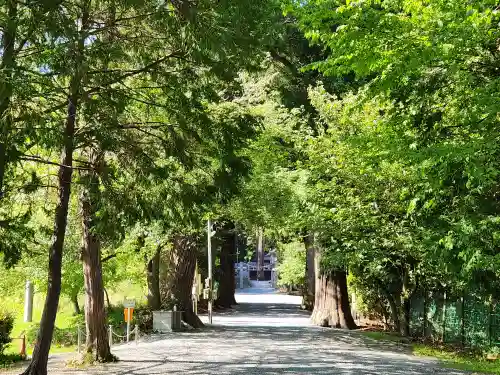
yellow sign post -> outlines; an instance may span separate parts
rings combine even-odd
[[[131,322],[133,318],[133,314],[134,308],[124,308],[124,318],[125,322]]]
[[[130,336],[130,325],[132,320],[134,307],[135,307],[135,300],[133,300],[125,299],[123,303],[124,309],[124,313],[125,321],[127,324],[127,342],[129,342]]]

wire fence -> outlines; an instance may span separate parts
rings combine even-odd
[[[448,296],[444,293],[434,293],[432,294],[418,294],[413,297],[411,303],[410,331],[412,336],[435,342],[458,345],[469,348],[483,348],[495,346],[500,346],[500,303],[492,300],[470,295],[466,295],[458,297]]]

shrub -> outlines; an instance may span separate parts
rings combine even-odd
[[[8,367],[13,364],[17,362],[19,362],[25,359],[24,357],[19,354],[0,354],[0,368],[3,368]]]
[[[54,326],[53,338],[52,339],[52,344],[57,346],[64,347],[72,346],[77,344],[77,327],[71,327],[63,329]],[[33,324],[26,332],[27,345],[33,347],[37,339],[38,334],[40,326],[39,324]]]
[[[151,333],[153,329],[153,315],[152,310],[146,307],[137,310],[137,312],[134,312],[136,321],[139,327],[140,332],[147,333]]]
[[[119,305],[117,306],[110,306],[107,310],[107,320],[109,325],[113,326],[113,329],[121,329],[127,326],[124,317],[124,307]],[[134,310],[133,318],[134,320],[136,313]]]
[[[141,332],[152,332],[153,326],[153,316],[152,311],[149,307],[145,306],[137,306],[134,310],[133,314],[133,318],[131,324],[133,330],[136,324],[138,325]],[[125,332],[127,323],[125,322],[124,315],[124,310],[123,306],[120,305],[116,306],[112,306],[107,310],[108,318],[108,324],[113,326],[113,330],[118,331]]]
[[[0,311],[0,355],[2,354],[6,347],[11,341],[10,335],[12,331],[14,322],[14,318],[10,313]]]

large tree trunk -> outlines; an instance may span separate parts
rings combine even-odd
[[[393,327],[395,331],[400,332],[401,332],[401,324],[399,314],[400,314],[400,310],[399,305],[394,297],[386,288],[382,287],[381,288],[382,292],[384,293],[387,300],[389,304],[391,315],[391,319],[394,327]]]
[[[104,299],[104,288],[102,274],[101,251],[101,244],[98,235],[95,230],[95,219],[96,207],[100,198],[99,193],[99,180],[94,171],[87,173],[85,184],[80,196],[81,210],[83,229],[83,241],[82,254],[85,294],[86,347],[87,353],[93,353],[97,362],[107,362],[114,361],[115,357],[111,353],[109,345],[106,323],[106,313]],[[91,155],[89,158],[90,164],[95,167],[101,161],[103,156],[100,152],[97,154],[91,151]]]
[[[86,36],[83,32],[76,47],[76,70],[70,82],[70,93],[68,100],[67,113],[63,136],[63,146],[58,176],[59,189],[58,200],[55,213],[53,237],[49,255],[47,294],[40,324],[40,328],[30,364],[23,374],[28,375],[46,375],[48,356],[51,344],[61,289],[61,277],[62,255],[67,224],[68,209],[71,190],[75,130],[77,111],[81,95],[82,80],[84,75],[83,64],[83,53]],[[89,18],[88,9],[90,5],[90,0],[84,3],[82,15],[82,30],[88,29]]]
[[[149,261],[147,267],[147,275],[148,293],[147,298],[148,302],[148,306],[153,310],[159,310],[161,305],[160,282],[159,272],[160,266],[160,248],[158,247],[153,257]]]
[[[219,306],[225,308],[230,308],[231,306],[236,304],[235,295],[235,274],[234,265],[235,243],[235,232],[231,229],[225,229],[221,236],[222,244],[221,243],[220,264],[218,297],[215,303]]]
[[[355,329],[357,327],[352,316],[348,296],[347,287],[346,272],[339,270],[328,272],[323,272],[320,268],[320,250],[316,248],[314,260],[316,282],[315,285],[315,300],[314,309],[311,318],[312,323],[320,326],[350,329]]]
[[[336,281],[337,289],[337,296],[339,315],[339,323],[341,328],[354,329],[358,328],[353,318],[351,310],[347,285],[347,273],[343,270],[337,270],[333,272]]]
[[[172,309],[175,304],[178,310],[183,311],[183,321],[194,328],[199,328],[205,326],[194,312],[192,305],[192,288],[196,265],[196,256],[197,244],[196,240],[193,236],[178,234],[173,237],[172,246],[165,260],[166,270],[162,284],[163,306],[168,309]]]
[[[7,162],[7,148],[10,136],[11,126],[11,117],[8,112],[12,95],[14,70],[15,62],[15,46],[17,30],[17,16],[18,10],[17,8],[18,0],[6,0],[8,10],[7,19],[7,26],[3,29],[2,42],[2,50],[0,67],[3,77],[0,87],[0,199],[3,197],[4,179]]]
[[[257,280],[263,280],[265,279],[265,275],[263,267],[264,267],[264,255],[263,240],[264,242],[263,235],[263,229],[259,228],[257,232]]]
[[[410,307],[410,302],[409,298],[404,296],[402,299],[401,308],[401,323],[400,332],[402,336],[409,337],[410,335],[410,312],[411,314]]]
[[[314,246],[315,246],[313,234],[308,234],[304,239],[304,244],[306,248],[306,267],[305,271],[306,287],[303,294],[303,304],[306,309],[311,310],[314,308],[315,294],[315,287],[316,281],[314,260],[315,254]]]

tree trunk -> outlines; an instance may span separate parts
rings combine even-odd
[[[91,171],[84,176],[86,180],[80,196],[81,210],[83,230],[83,243],[82,254],[85,294],[86,347],[86,352],[95,354],[95,360],[99,362],[107,362],[114,361],[115,357],[111,353],[109,345],[106,323],[106,313],[104,299],[104,288],[102,274],[101,251],[101,245],[99,237],[95,230],[95,212],[100,198],[99,193],[99,180],[95,172]],[[103,156],[101,152],[97,153],[91,151],[89,159],[90,164],[95,167],[101,162]]]
[[[23,374],[28,375],[46,375],[48,356],[51,344],[61,289],[61,277],[62,255],[67,224],[68,209],[71,190],[75,127],[76,121],[77,109],[81,95],[82,80],[84,75],[83,66],[83,52],[86,35],[82,32],[76,48],[76,62],[77,69],[70,82],[70,93],[68,100],[67,113],[63,136],[63,146],[58,176],[59,192],[54,221],[54,229],[49,256],[47,293],[37,339],[30,364]],[[90,0],[84,3],[82,15],[82,30],[88,29],[89,18],[88,9],[90,5]]]
[[[147,298],[148,302],[148,306],[153,310],[159,310],[161,305],[160,282],[159,272],[160,266],[160,248],[158,247],[153,257],[149,261],[147,267],[147,274],[148,294]]]
[[[352,316],[352,312],[350,306],[347,284],[347,273],[342,270],[337,270],[333,273],[336,281],[337,290],[338,312],[339,310],[340,328],[354,329],[358,328]]]
[[[220,261],[219,286],[218,291],[218,297],[215,303],[219,306],[225,308],[229,308],[236,303],[235,296],[235,276],[234,264],[235,242],[235,235],[234,231],[230,229],[225,229],[221,236],[222,244],[221,246]]]
[[[263,237],[263,229],[259,228],[257,232],[257,238],[258,242],[257,247],[257,280],[263,280],[265,279],[264,268],[263,270],[264,264],[264,258]]]
[[[410,335],[410,302],[409,298],[404,297],[402,298],[401,309],[401,321],[400,332],[402,336],[409,337]]]
[[[325,327],[330,327],[328,326],[337,327],[339,324],[339,317],[337,303],[337,299],[335,298],[336,286],[331,275],[325,274],[321,274],[317,280],[316,285],[315,303],[313,312],[311,318],[313,324]]]
[[[394,331],[399,332],[401,332],[401,324],[399,316],[400,314],[400,309],[396,301],[396,300],[392,294],[384,288],[381,288],[389,304],[391,314],[391,318],[393,323],[393,327]]]
[[[191,295],[196,264],[196,254],[197,244],[196,240],[193,236],[178,234],[173,237],[172,246],[166,259],[166,273],[162,282],[162,290],[163,300],[162,305],[168,309],[172,309],[175,304],[178,310],[183,311],[183,321],[196,329],[205,326],[193,311]]]
[[[17,30],[17,16],[18,10],[17,6],[18,0],[6,0],[8,10],[7,19],[7,26],[3,29],[2,42],[2,59],[0,65],[0,70],[4,76],[2,84],[0,86],[0,200],[3,196],[4,182],[5,173],[7,162],[7,146],[9,141],[11,128],[11,117],[8,112],[12,95],[14,70],[15,62],[15,46]]]
[[[78,296],[76,295],[75,295],[71,297],[71,301],[73,305],[74,313],[75,316],[81,314],[81,311],[78,300]]]
[[[414,288],[412,291],[409,285],[409,280],[410,276],[408,267],[404,267],[403,271],[402,282],[402,288],[400,300],[401,300],[400,305],[400,334],[407,337],[410,336],[410,309],[411,307],[410,300],[415,290]]]
[[[108,292],[106,288],[104,288],[104,295],[106,298],[106,307],[109,309],[111,306],[111,302],[109,300],[109,296]]]
[[[314,308],[315,294],[315,285],[316,281],[314,259],[315,255],[314,244],[314,234],[308,234],[304,239],[304,244],[306,248],[306,269],[305,271],[306,287],[303,294],[303,303],[304,307],[308,310],[312,310]]]
[[[315,285],[315,298],[314,309],[311,318],[313,324],[325,327],[333,327],[338,328],[353,329],[357,328],[351,313],[347,290],[346,271],[321,272],[320,267],[320,259],[321,257],[320,250],[316,248],[315,251],[314,261],[316,282]]]

